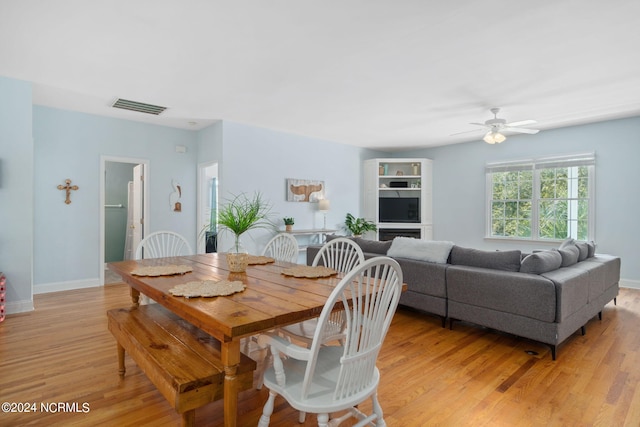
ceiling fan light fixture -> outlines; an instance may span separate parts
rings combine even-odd
[[[506,137],[498,131],[489,131],[484,137],[483,139],[486,143],[491,144],[501,143],[502,142],[506,140]]]

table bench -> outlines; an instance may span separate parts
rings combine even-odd
[[[137,307],[114,309],[107,312],[109,329],[117,341],[119,374],[125,376],[125,350],[161,393],[182,417],[182,425],[193,426],[195,419],[195,409],[222,398],[225,372],[221,359],[220,342],[158,304],[151,304]],[[236,373],[239,384],[239,390],[247,390],[253,386],[253,372],[256,367],[256,362],[243,354]]]

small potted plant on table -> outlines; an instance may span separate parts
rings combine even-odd
[[[248,264],[248,254],[241,242],[240,236],[251,229],[260,228],[267,228],[271,226],[269,219],[270,206],[262,197],[260,193],[255,193],[251,199],[244,194],[236,196],[218,210],[218,219],[217,223],[220,229],[232,232],[234,236],[234,242],[231,248],[227,252],[227,262],[231,272],[245,272]]]
[[[286,232],[290,232],[292,231],[292,227],[294,224],[294,218],[292,217],[285,217],[283,219],[285,226],[285,230]]]

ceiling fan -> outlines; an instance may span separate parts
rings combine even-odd
[[[490,144],[500,143],[507,139],[506,138],[503,132],[509,132],[531,134],[536,134],[540,130],[524,128],[520,126],[524,126],[537,123],[535,120],[526,120],[507,123],[505,119],[498,118],[497,115],[501,108],[491,108],[491,112],[494,114],[494,118],[488,120],[483,123],[470,123],[470,124],[484,127],[487,131],[483,139],[486,142]]]

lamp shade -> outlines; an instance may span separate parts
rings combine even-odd
[[[321,211],[325,211],[325,212],[330,210],[330,201],[327,199],[320,199],[318,203],[318,210]]]

